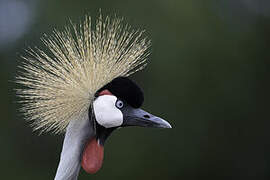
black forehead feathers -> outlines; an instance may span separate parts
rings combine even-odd
[[[143,104],[144,98],[143,92],[141,88],[134,82],[128,78],[126,77],[118,77],[114,79],[109,83],[97,91],[96,95],[103,90],[107,89],[114,95],[118,98],[123,100],[125,101],[131,106],[135,108],[138,108]]]

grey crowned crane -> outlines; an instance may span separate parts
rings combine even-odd
[[[72,24],[62,32],[55,30],[51,36],[44,35],[42,40],[47,48],[46,52],[37,48],[27,50],[28,55],[21,64],[19,72],[15,81],[24,87],[17,90],[17,94],[21,99],[22,107],[21,109],[28,121],[30,121],[33,128],[41,133],[49,131],[56,134],[65,133],[65,136],[60,159],[55,178],[55,180],[76,180],[81,166],[87,173],[95,173],[101,168],[103,160],[103,148],[106,140],[113,131],[120,127],[133,126],[167,128],[172,128],[168,122],[141,109],[144,100],[143,91],[132,81],[127,77],[131,74],[142,69],[146,66],[146,62],[148,54],[147,51],[150,45],[150,41],[143,37],[142,31],[136,31],[131,29],[129,25],[124,25],[122,19],[105,17],[105,19],[100,15],[96,22],[95,26],[92,25],[90,17],[86,17],[84,22],[78,26]]]

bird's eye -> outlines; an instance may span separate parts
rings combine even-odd
[[[117,100],[116,103],[116,107],[120,109],[124,106],[124,105],[123,101],[119,100]]]

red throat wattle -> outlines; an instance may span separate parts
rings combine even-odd
[[[81,165],[86,172],[92,174],[96,173],[102,166],[103,159],[104,155],[104,147],[101,145],[99,143],[96,139],[95,137],[94,137],[87,142],[85,148],[83,152],[82,160],[81,161]]]

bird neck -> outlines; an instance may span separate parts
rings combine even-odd
[[[76,180],[78,176],[80,170],[81,156],[86,140],[90,138],[90,137],[94,135],[93,127],[94,126],[90,124],[88,112],[80,119],[77,119],[71,120],[67,128],[63,144],[60,160],[55,178],[55,180]]]

